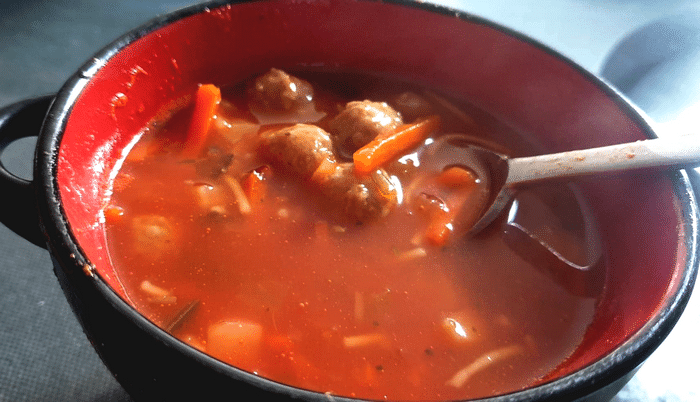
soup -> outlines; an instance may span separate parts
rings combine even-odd
[[[371,399],[410,400],[466,399],[507,393],[542,382],[575,351],[593,317],[597,292],[578,292],[563,284],[569,265],[551,266],[551,255],[565,254],[570,261],[581,260],[588,243],[568,217],[579,214],[586,223],[585,200],[542,188],[521,199],[537,198],[526,210],[531,227],[526,236],[512,237],[500,221],[476,237],[466,234],[490,196],[488,171],[458,159],[462,144],[473,143],[504,153],[521,154],[532,148],[521,136],[488,114],[464,102],[389,79],[345,73],[271,71],[223,89],[204,83],[189,98],[177,100],[138,135],[114,174],[113,190],[104,212],[110,255],[129,302],[149,319],[193,347],[244,370],[283,383],[328,394]],[[556,249],[537,253],[536,233]],[[570,275],[574,282],[582,280],[577,272]]]

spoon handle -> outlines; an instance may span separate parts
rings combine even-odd
[[[672,136],[596,148],[529,157],[515,158],[509,160],[509,172],[505,185],[513,185],[555,178],[561,178],[608,172],[620,171],[654,167],[691,167],[700,165],[700,134],[690,134],[681,136]]]

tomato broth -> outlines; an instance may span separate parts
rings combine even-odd
[[[538,257],[528,257],[506,240],[501,220],[475,238],[465,235],[471,216],[461,211],[482,205],[489,192],[484,175],[461,166],[434,166],[429,149],[442,137],[456,133],[468,140],[504,153],[521,154],[532,148],[514,130],[474,107],[424,89],[382,78],[345,74],[294,72],[293,77],[275,70],[223,89],[204,84],[140,133],[114,177],[112,196],[104,210],[110,257],[131,304],[152,321],[190,345],[239,368],[279,382],[334,395],[388,400],[448,400],[492,396],[522,389],[540,382],[575,351],[593,317],[597,296],[573,292],[539,267]],[[396,133],[419,134],[412,143],[390,150],[388,160],[361,172],[359,155],[371,148],[370,164]],[[564,247],[581,248],[581,242],[563,224],[548,231]],[[560,216],[565,211],[545,210],[542,215]]]

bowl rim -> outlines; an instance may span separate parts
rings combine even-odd
[[[37,144],[34,168],[36,183],[35,187],[42,229],[46,235],[49,250],[62,267],[86,270],[100,294],[120,313],[161,342],[196,361],[230,377],[298,398],[327,402],[328,396],[322,393],[302,389],[263,378],[229,365],[191,347],[156,326],[123,300],[91,267],[91,263],[75,238],[62,206],[57,177],[58,153],[63,133],[74,105],[87,85],[99,70],[107,64],[111,58],[140,38],[182,19],[223,6],[254,2],[281,1],[286,0],[216,0],[191,5],[156,17],[125,33],[96,53],[71,76],[57,94],[46,116]],[[680,201],[680,214],[686,223],[684,235],[687,263],[675,293],[671,295],[658,310],[656,315],[611,353],[575,372],[527,389],[507,394],[472,400],[485,402],[567,400],[579,398],[612,383],[633,371],[659,346],[677,322],[690,297],[698,272],[698,240],[700,215],[695,189],[700,190],[700,175],[693,170],[668,173]],[[555,50],[519,32],[479,16],[445,6],[415,0],[383,0],[386,3],[454,17],[464,22],[483,25],[534,46],[565,63],[584,78],[595,85],[605,94],[650,138],[656,137],[648,117],[622,94],[602,79]],[[351,398],[333,396],[334,401],[358,401]],[[377,0],[357,0],[370,3]]]

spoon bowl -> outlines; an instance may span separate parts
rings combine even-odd
[[[474,170],[478,173],[487,169],[491,196],[480,212],[479,218],[475,219],[468,232],[472,236],[477,234],[487,227],[500,215],[510,202],[517,189],[523,185],[555,179],[563,179],[602,173],[650,168],[681,168],[697,166],[700,162],[700,135],[693,134],[684,136],[659,138],[609,146],[528,157],[511,158],[482,147],[461,143],[456,138],[440,146],[459,148],[465,155],[463,159],[467,167],[475,166]]]

